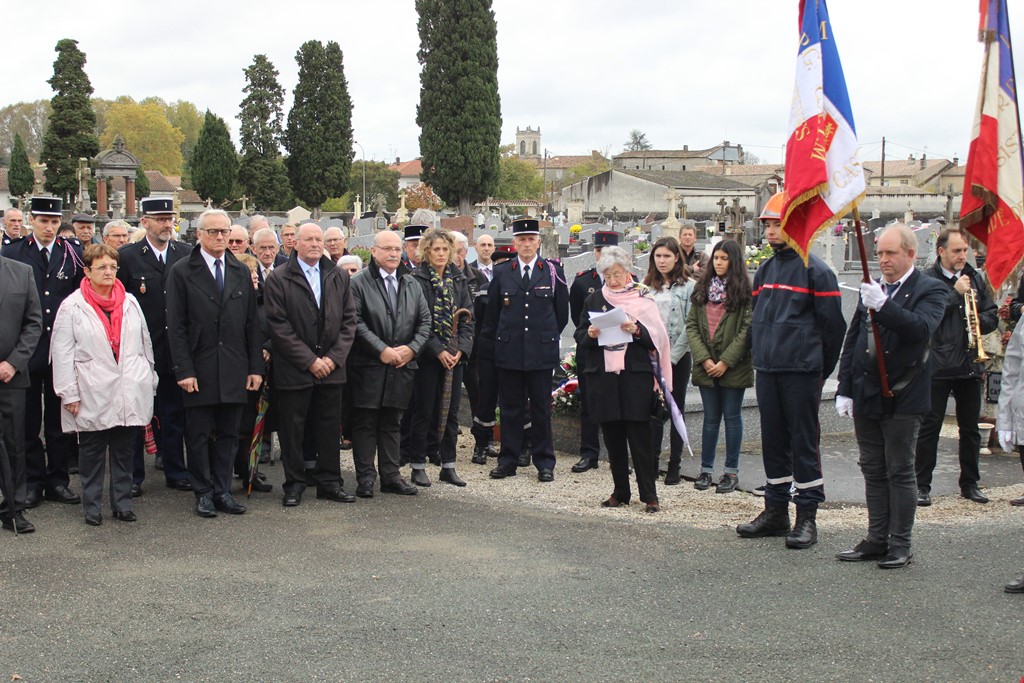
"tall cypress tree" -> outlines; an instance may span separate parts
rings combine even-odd
[[[284,91],[277,81],[278,71],[264,54],[258,54],[254,56],[253,64],[244,70],[247,84],[243,90],[246,94],[240,106],[240,138],[242,159],[238,175],[240,185],[253,200],[255,207],[266,210],[284,209],[291,200],[291,190],[279,147],[283,134],[282,130]]]
[[[21,197],[32,192],[35,180],[26,150],[20,134],[15,133],[14,144],[10,155],[11,161],[8,176],[9,191],[13,197]]]
[[[76,199],[78,188],[77,170],[79,157],[92,158],[99,152],[99,143],[95,133],[95,116],[89,99],[94,90],[84,69],[87,57],[77,46],[77,40],[63,39],[56,44],[55,51],[59,54],[54,63],[54,75],[48,82],[56,93],[51,100],[51,113],[43,140],[43,147],[40,161],[46,165],[45,189],[58,196],[67,198],[72,202]]]
[[[490,0],[416,0],[420,41],[418,59],[422,67],[420,101],[417,111],[417,124],[422,128],[419,141],[423,168],[422,179],[449,205],[458,205],[460,214],[471,215],[473,203],[484,199],[495,190],[499,177],[501,114],[497,77],[497,27]]]
[[[210,200],[215,206],[219,206],[232,197],[232,193],[237,175],[238,165],[237,155],[224,120],[207,110],[204,123],[195,146],[190,164],[190,176],[193,187],[202,198]]]
[[[289,113],[284,142],[289,155],[287,165],[291,186],[297,197],[311,207],[315,215],[319,215],[319,207],[330,197],[339,197],[347,191],[352,158],[351,103],[344,72],[342,51],[336,42],[328,42],[326,47],[318,41],[308,41],[301,46],[296,56],[299,70],[293,105]]]

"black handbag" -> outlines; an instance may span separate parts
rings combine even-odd
[[[652,420],[656,420],[662,423],[668,420],[670,416],[670,412],[664,396],[661,391],[655,389],[652,393],[651,416]]]

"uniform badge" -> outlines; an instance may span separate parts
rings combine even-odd
[[[510,306],[511,301],[509,295],[505,294],[503,298],[503,306],[506,307]]]
[[[139,290],[140,294],[145,294],[146,292],[146,288],[145,277],[141,278],[141,282]]]
[[[67,277],[64,272],[63,269],[59,270],[56,276],[56,279],[60,280],[64,280],[68,278]]]
[[[594,287],[590,287],[587,291],[588,294],[591,294],[595,292],[595,288]]]

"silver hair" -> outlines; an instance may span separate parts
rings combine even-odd
[[[468,248],[469,243],[468,238],[465,234],[459,231],[454,230],[450,232],[457,243]]]
[[[349,254],[343,256],[339,259],[337,264],[339,267],[350,264],[355,264],[362,270],[363,264],[362,259],[358,256],[353,254]]]
[[[266,228],[261,228],[254,233],[252,237],[252,244],[254,245],[262,239],[269,238],[277,244],[277,234],[272,228],[268,227]]]
[[[133,233],[133,228],[127,221],[120,219],[113,220],[105,224],[102,231],[102,235],[104,238],[109,236],[109,230],[114,227],[124,227],[129,234]]]
[[[602,249],[600,259],[597,261],[596,268],[599,274],[603,275],[609,269],[617,265],[621,266],[627,273],[632,273],[632,263],[628,254],[623,248],[616,246],[607,246]]]
[[[230,227],[232,221],[226,211],[219,209],[206,209],[197,217],[197,230],[201,230],[204,229],[206,220],[210,217],[217,216],[222,216],[227,219]]]
[[[433,227],[436,227],[436,213],[430,209],[420,208],[414,212],[410,220],[410,225],[425,225]]]
[[[912,229],[908,226],[902,223],[895,223],[886,227],[879,236],[880,238],[891,230],[895,231],[899,234],[900,240],[900,247],[909,254],[912,251],[916,253],[918,246],[917,238]]]
[[[266,223],[269,228],[269,219],[263,215],[257,214],[250,217],[248,221],[248,226],[252,226],[252,223],[262,221]]]
[[[332,231],[330,230],[335,230],[339,232],[343,238],[347,238],[346,232],[343,228],[336,226],[330,226],[324,230],[324,234],[326,237],[327,232]]]

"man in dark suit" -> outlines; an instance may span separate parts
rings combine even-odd
[[[313,435],[316,451],[316,466],[313,472],[318,498],[347,503],[354,502],[355,497],[345,492],[340,472],[340,436],[342,393],[346,377],[346,361],[355,336],[356,316],[348,275],[324,253],[323,232],[314,222],[299,226],[295,247],[288,263],[267,281],[264,296],[267,324],[273,347],[274,361],[271,367],[278,413],[278,428],[285,474],[283,505],[289,507],[298,505],[305,487],[303,440],[308,429]]]
[[[509,264],[498,267],[488,290],[489,304],[486,311],[481,336],[493,345],[495,361],[498,371],[499,401],[502,425],[502,444],[498,465],[488,474],[495,479],[515,476],[523,444],[528,400],[529,405],[533,459],[541,482],[553,482],[555,461],[550,419],[552,371],[559,362],[560,334],[569,320],[568,293],[561,267],[556,262],[539,257],[540,240],[539,225],[537,219],[521,219],[513,222],[513,238],[518,257]]]
[[[61,224],[62,200],[52,197],[33,197],[30,201],[30,220],[32,234],[3,248],[3,255],[32,267],[43,316],[43,331],[29,364],[31,385],[26,396],[25,440],[27,489],[24,502],[27,508],[36,507],[43,501],[44,490],[46,499],[69,504],[79,504],[80,498],[69,489],[68,458],[74,452],[75,442],[73,435],[63,433],[60,420],[60,400],[53,391],[52,372],[49,359],[50,335],[57,312],[63,300],[77,289],[84,275],[81,243],[75,238],[55,237]],[[45,450],[40,436],[41,426],[45,434]]]
[[[577,376],[579,383],[579,397],[582,407],[580,423],[580,460],[570,468],[574,474],[597,468],[600,453],[599,426],[591,417],[587,402],[584,398],[586,388],[585,373],[579,372]],[[584,307],[584,303],[588,296],[603,287],[603,279],[597,271],[596,266],[578,273],[569,290],[570,316],[574,327],[578,326]],[[603,246],[616,246],[619,242],[619,233],[612,231],[599,231],[594,233],[594,246],[593,253],[595,264],[600,259]],[[577,345],[576,358],[577,368],[582,368],[587,348]]]
[[[877,253],[883,281],[861,284],[861,301],[849,326],[841,359],[836,404],[839,415],[853,418],[858,443],[869,518],[867,537],[852,549],[837,554],[843,561],[876,561],[881,568],[900,568],[912,561],[911,536],[916,508],[915,448],[920,424],[931,403],[931,363],[929,357],[929,341],[942,320],[947,294],[944,284],[914,269],[917,240],[911,229],[899,224],[888,227],[878,239]],[[892,397],[883,396],[869,310],[879,331]]]
[[[186,410],[186,439],[188,447],[188,468],[196,500],[195,512],[202,517],[216,517],[217,510],[231,514],[242,514],[247,509],[235,501],[230,492],[233,464],[238,442],[238,428],[247,393],[259,389],[264,368],[256,298],[249,269],[226,251],[231,222],[225,211],[210,209],[198,216],[197,243],[186,259],[182,259],[171,268],[167,285],[167,315],[169,344],[177,383],[185,393],[183,400]]]
[[[185,410],[180,389],[173,371],[167,332],[166,298],[165,293],[170,267],[188,255],[188,248],[174,239],[174,211],[172,198],[148,197],[141,201],[142,210],[141,227],[146,233],[145,238],[120,248],[118,276],[126,291],[134,296],[141,306],[151,338],[159,380],[154,405],[155,421],[152,427],[159,460],[163,469],[166,487],[181,491],[192,491],[184,454]],[[133,465],[133,496],[141,495],[145,472],[144,448],[141,437],[136,444]]]
[[[259,263],[257,273],[260,286],[265,285],[266,279],[274,269],[287,263],[289,258],[280,253],[276,235],[271,228],[262,228],[253,233],[252,244],[252,250]]]
[[[0,328],[0,424],[5,450],[0,456],[8,458],[6,464],[0,463],[0,486],[4,499],[4,506],[0,510],[0,522],[3,528],[21,533],[31,533],[36,529],[23,515],[26,486],[24,439],[25,415],[25,392],[30,385],[29,364],[42,332],[42,317],[38,293],[33,280],[32,267],[0,256],[0,319],[5,323]]]
[[[11,208],[4,211],[3,224],[2,247],[14,241],[22,238],[23,214],[21,210],[15,208]]]

